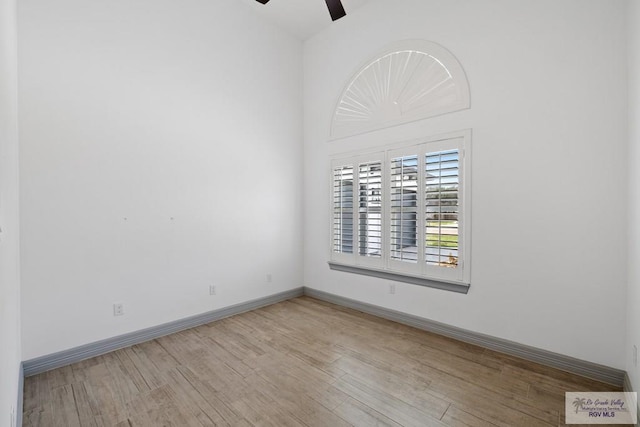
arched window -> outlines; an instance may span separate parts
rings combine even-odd
[[[345,87],[337,103],[333,116],[330,135],[332,139],[345,137],[469,108],[470,104],[469,87],[464,71],[460,64],[450,52],[436,43],[420,40],[408,40],[394,44],[359,69]]]
[[[366,275],[458,292],[467,293],[471,282],[470,266],[471,130],[467,129],[413,140],[376,145],[376,153],[370,149],[334,154],[331,159],[330,252],[329,266],[334,270]],[[451,53],[437,44],[425,41],[403,41],[392,46],[362,66],[345,87],[336,106],[332,122],[331,137],[337,139],[470,108],[469,86],[463,69]]]

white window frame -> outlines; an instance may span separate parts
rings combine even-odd
[[[329,256],[329,264],[332,269],[421,285],[463,293],[467,293],[471,282],[470,262],[471,248],[471,130],[464,130],[416,140],[391,144],[369,153],[361,152],[345,153],[331,157],[330,241]],[[427,153],[457,149],[459,154],[458,167],[459,180],[458,187],[458,264],[456,268],[428,265],[425,260],[426,214],[425,160]],[[418,155],[417,228],[416,232],[418,261],[415,263],[391,259],[391,159],[411,155]],[[383,173],[382,200],[382,256],[376,258],[359,255],[359,165],[377,160],[381,160]],[[347,165],[353,166],[354,175],[353,190],[353,254],[335,253],[333,249],[333,174],[334,168]]]

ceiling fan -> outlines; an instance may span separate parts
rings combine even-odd
[[[325,0],[330,14],[333,22],[345,16],[346,13],[342,4],[340,0]],[[265,4],[269,2],[269,0],[255,0],[262,4]]]

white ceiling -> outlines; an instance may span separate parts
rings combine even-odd
[[[284,29],[293,35],[303,40],[312,36],[328,26],[332,23],[325,1],[326,0],[272,0],[264,6],[255,0],[244,0],[258,13],[276,25]],[[347,15],[370,0],[341,0]]]

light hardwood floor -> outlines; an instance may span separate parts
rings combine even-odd
[[[300,297],[31,377],[25,379],[24,426],[203,426],[220,425],[243,426],[479,426],[564,426],[564,391],[619,391],[615,387],[587,379],[306,297]]]

